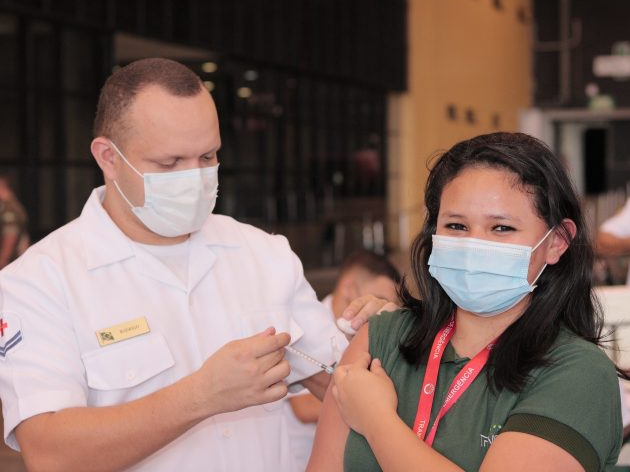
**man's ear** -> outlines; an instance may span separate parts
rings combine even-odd
[[[552,265],[558,262],[563,253],[567,250],[572,241],[575,237],[577,230],[577,228],[573,220],[565,218],[552,232],[549,236],[551,238],[551,242],[548,247],[546,261],[547,264]],[[567,241],[566,237],[568,234],[569,240]]]
[[[113,147],[109,139],[101,136],[93,139],[91,145],[91,152],[97,163],[103,172],[105,180],[116,180],[116,172],[115,163],[117,156],[116,150]]]

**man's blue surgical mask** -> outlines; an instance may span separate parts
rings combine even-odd
[[[535,284],[545,268],[546,263],[530,285],[527,279],[531,255],[548,236],[553,231],[552,227],[535,247],[476,239],[433,235],[433,248],[428,262],[430,274],[434,277],[455,304],[465,310],[484,317],[497,315],[510,309],[536,288]]]
[[[156,234],[167,237],[174,237],[192,233],[200,229],[214,208],[216,201],[218,189],[218,166],[170,172],[156,173],[141,173],[133,167],[124,155],[112,141],[110,141],[113,147],[128,166],[144,180],[144,197],[145,201],[143,206],[134,206],[124,194],[116,181],[113,182],[120,194],[130,207],[132,211],[145,226]]]

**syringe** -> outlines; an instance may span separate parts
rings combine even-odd
[[[290,346],[285,346],[286,350],[307,360],[308,361],[313,363],[317,365],[322,369],[329,374],[333,374],[334,368],[323,363],[315,359],[303,352]]]

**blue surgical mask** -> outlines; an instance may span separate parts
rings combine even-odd
[[[553,231],[552,227],[535,247],[476,239],[433,235],[433,248],[428,262],[430,274],[435,278],[450,298],[458,307],[483,317],[495,316],[510,309],[536,288],[535,284],[545,268],[546,263],[530,285],[527,278],[531,255],[548,236]]]

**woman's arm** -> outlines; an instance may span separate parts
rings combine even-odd
[[[406,471],[417,470],[421,463],[416,461],[426,461],[428,455],[434,459],[424,465],[428,468],[419,470],[462,471],[449,461],[419,440],[412,431],[397,415],[396,408],[395,392],[392,385],[390,395],[374,395],[383,376],[390,382],[379,362],[375,363],[382,372],[379,379],[373,379],[377,385],[364,386],[359,378],[363,372],[368,372],[366,367],[369,362],[369,351],[368,326],[364,325],[359,331],[346,350],[335,375],[335,381],[331,382],[325,397],[318,425],[312,454],[307,468],[308,472],[343,471],[343,456],[349,429],[333,396],[333,388],[337,390],[335,396],[345,398],[346,387],[352,388],[352,399],[357,402],[353,405],[339,400],[355,413],[348,413],[363,418],[368,425],[366,432],[362,431],[362,426],[356,425],[348,418],[349,422],[365,435],[384,471]],[[336,388],[336,382],[340,378],[340,387]],[[395,398],[392,405],[391,392]],[[381,413],[388,409],[387,415]]]
[[[462,469],[421,441],[396,413],[397,398],[394,386],[381,365],[380,360],[375,359],[370,363],[369,357],[364,354],[352,365],[339,367],[335,373],[333,391],[342,417],[350,427],[366,438],[381,468],[386,471],[462,471]]]
[[[335,382],[331,382],[325,395],[314,442],[313,451],[306,471],[323,471],[328,472],[341,471],[343,467],[343,454],[349,429],[341,416],[335,400],[332,394],[332,387]],[[368,328],[365,324],[354,337],[342,357],[340,364],[352,363],[362,356],[367,355],[369,350],[368,337]]]
[[[557,445],[539,437],[529,434],[517,432],[505,432],[496,437],[485,458],[480,468],[480,472],[492,472],[502,470],[509,470],[513,472],[523,472],[535,470],[542,472],[583,472],[584,468],[572,455]]]
[[[352,342],[334,375],[334,379],[326,395],[308,471],[340,471],[343,467],[343,454],[349,429],[347,424],[365,437],[384,472],[433,471],[462,471],[458,466],[420,440],[412,430],[397,415],[397,398],[393,384],[376,358],[370,366],[367,327],[363,327]],[[510,470],[524,470],[575,472],[584,470],[578,461],[566,451],[550,442],[529,434],[506,432],[496,438],[482,465],[482,471],[487,472]]]

